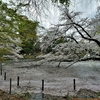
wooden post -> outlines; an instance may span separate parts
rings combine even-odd
[[[17,87],[19,87],[19,75],[17,78]]]
[[[44,80],[42,80],[42,91],[44,91]]]
[[[12,79],[10,77],[10,87],[9,94],[11,94],[11,89],[12,83]]]
[[[2,66],[1,68],[1,76],[2,74]]]
[[[4,74],[4,80],[6,80],[6,71]]]
[[[76,90],[76,86],[75,79],[73,79],[73,86],[74,92]]]

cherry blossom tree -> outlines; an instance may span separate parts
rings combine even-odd
[[[92,24],[90,20],[87,19],[89,18],[80,19],[79,16],[80,12],[69,12],[68,8],[66,7],[62,9],[61,8],[62,12],[61,21],[61,24],[55,25],[55,27],[51,28],[50,29],[47,33],[47,34],[43,39],[42,45],[41,47],[43,52],[50,52],[55,53],[55,52],[59,54],[60,55],[66,55],[68,59],[72,61],[77,60],[77,61],[85,59],[100,59],[100,58],[94,58],[98,55],[98,57],[100,57],[100,38],[97,39],[94,34],[94,33],[90,32],[92,31]]]

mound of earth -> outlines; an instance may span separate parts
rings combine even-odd
[[[98,98],[98,93],[88,89],[81,89],[76,93],[76,97],[79,98]]]

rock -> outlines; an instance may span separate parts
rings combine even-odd
[[[95,92],[91,90],[87,89],[81,89],[76,93],[76,97],[79,98],[98,98],[98,94]]]

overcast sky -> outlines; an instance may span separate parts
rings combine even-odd
[[[100,6],[100,1],[97,2],[97,0],[71,0],[70,9],[71,10],[77,12],[77,11],[82,12],[83,12],[81,16],[82,17],[90,17],[88,18],[94,17],[98,6]],[[60,15],[59,9],[51,4],[51,2],[49,2],[47,6],[49,7],[47,8],[51,10],[48,12],[49,11],[46,12],[48,16],[43,15],[40,21],[43,22],[40,24],[46,27],[49,28],[49,27],[51,24],[55,24],[59,23],[59,16],[60,18],[59,13]],[[6,2],[10,0],[4,0],[2,1],[6,1]]]
[[[83,12],[82,17],[90,17],[88,18],[94,17],[95,14],[98,6],[100,6],[100,0],[71,0],[71,5],[70,6],[71,10],[78,11],[79,11]]]
[[[82,13],[81,17],[85,18],[83,17],[87,17],[91,18],[95,16],[97,9],[98,6],[100,6],[100,1],[97,2],[97,0],[71,0],[71,3],[69,9],[70,7],[70,11],[81,12],[82,12]],[[45,26],[45,23],[47,28],[51,25],[49,24],[55,24],[59,23],[59,16],[60,18],[59,13],[59,9],[51,5],[52,6],[49,6],[51,10],[51,11],[50,15],[48,12],[49,16],[47,19],[44,17],[43,18],[42,24]]]

